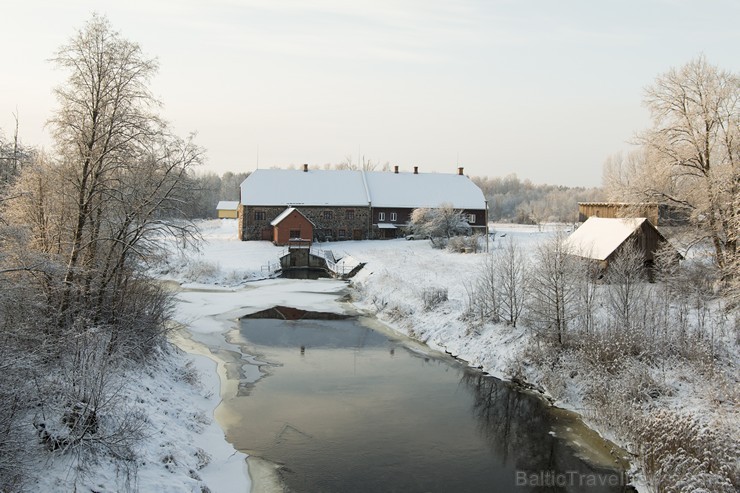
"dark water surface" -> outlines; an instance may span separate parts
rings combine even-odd
[[[566,491],[610,492],[625,491],[621,474],[613,469],[592,465],[578,457],[571,438],[563,438],[574,423],[571,414],[555,412],[535,396],[517,391],[508,384],[468,368],[451,358],[421,354],[354,320],[296,320],[244,319],[229,341],[242,347],[244,352],[268,363],[260,367],[263,376],[255,383],[243,383],[238,396],[225,402],[232,419],[227,428],[228,439],[240,450],[278,465],[278,474],[286,490],[297,492],[492,492]],[[611,487],[598,485],[611,482],[620,484]]]

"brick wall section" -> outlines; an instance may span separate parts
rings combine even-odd
[[[290,239],[299,238],[309,240],[313,240],[313,228],[310,222],[298,211],[296,209],[286,217],[277,225],[272,229],[274,230],[273,241],[276,245],[286,245]],[[300,235],[291,235],[291,231],[298,231]]]

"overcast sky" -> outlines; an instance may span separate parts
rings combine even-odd
[[[512,173],[536,183],[599,186],[605,157],[626,148],[633,134],[651,123],[642,102],[643,90],[656,76],[703,53],[712,64],[737,72],[740,58],[740,3],[736,0],[627,0],[623,1],[469,0],[123,0],[5,0],[0,31],[3,66],[0,78],[0,128],[9,137],[17,108],[24,143],[51,147],[43,125],[57,106],[51,90],[64,79],[48,60],[97,10],[126,38],[139,43],[147,55],[159,58],[160,70],[152,89],[164,104],[163,114],[181,135],[197,131],[197,142],[208,150],[206,169],[219,173],[279,165],[339,163],[349,156],[400,165],[404,171],[418,165],[421,171],[454,172],[458,163],[471,175],[503,176]]]

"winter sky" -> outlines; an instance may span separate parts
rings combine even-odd
[[[537,183],[596,186],[600,183],[605,157],[626,148],[635,132],[649,125],[649,116],[641,102],[644,89],[656,76],[703,53],[712,64],[738,72],[740,2],[733,0],[625,0],[621,1],[567,0],[136,0],[10,0],[3,3],[0,33],[4,64],[0,81],[0,127],[8,137],[12,132],[14,111],[20,113],[21,137],[24,143],[51,147],[44,124],[57,104],[51,90],[64,79],[47,59],[96,12],[107,16],[113,27],[161,63],[152,89],[164,104],[163,114],[181,135],[197,131],[199,144],[207,149],[209,172],[244,171],[276,165],[337,163],[349,156],[400,165],[403,171],[419,165],[421,171],[454,172],[458,163],[471,175],[503,176],[512,173]]]

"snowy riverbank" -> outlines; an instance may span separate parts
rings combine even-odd
[[[557,405],[578,411],[607,437],[619,442],[617,433],[602,420],[596,420],[584,401],[584,382],[593,376],[584,372],[568,371],[569,379],[551,373],[527,360],[526,352],[531,335],[523,328],[514,328],[501,324],[484,324],[473,327],[461,318],[470,283],[479,271],[486,254],[458,254],[432,249],[426,241],[391,240],[387,241],[351,241],[321,244],[321,248],[333,250],[337,257],[349,254],[367,264],[351,283],[352,301],[357,308],[380,319],[395,330],[426,343],[432,348],[447,351],[497,376],[510,379],[513,367],[529,381],[544,388]],[[180,321],[189,324],[195,338],[204,343],[224,330],[238,316],[259,307],[281,303],[315,309],[317,300],[306,298],[303,294],[268,289],[272,281],[260,282],[258,290],[252,282],[265,277],[267,263],[276,261],[284,249],[265,242],[239,242],[236,238],[236,220],[205,221],[202,226],[206,242],[201,251],[173,259],[162,275],[182,283],[188,288],[203,288],[181,294]],[[710,429],[721,429],[735,436],[737,431],[736,391],[721,388],[736,377],[737,360],[728,362],[729,379],[724,376],[709,382],[689,368],[637,368],[642,372],[664,372],[648,377],[660,380],[666,394],[650,402],[652,409],[666,409],[702,421]],[[558,226],[547,227],[543,232],[536,227],[500,225],[496,227],[497,239],[491,248],[498,248],[501,237],[513,238],[529,254],[543,241],[551,237]],[[430,288],[446,289],[448,299],[430,310],[424,308],[423,293]],[[636,444],[621,443],[633,451]],[[214,492],[222,491],[209,484]]]
[[[284,249],[267,242],[241,242],[236,239],[236,220],[214,220],[201,223],[205,242],[200,251],[172,257],[156,275],[182,285],[175,320],[189,328],[175,342],[191,354],[164,355],[160,366],[149,375],[130,375],[130,401],[139,402],[149,417],[152,433],[147,441],[138,470],[139,491],[180,491],[245,492],[251,488],[244,457],[225,441],[217,406],[222,396],[234,389],[223,388],[217,374],[225,369],[204,355],[204,349],[245,313],[280,304],[315,310],[328,306],[342,282],[327,281],[326,292],[313,295],[301,292],[299,280],[292,286],[272,281],[252,282],[266,277],[265,265],[275,262]],[[503,379],[511,376],[511,368],[519,365],[528,381],[545,388],[557,405],[581,412],[588,419],[579,385],[589,375],[572,376],[563,388],[555,388],[542,369],[528,363],[523,355],[531,337],[524,328],[487,324],[473,328],[461,318],[469,286],[485,258],[485,254],[458,254],[432,249],[427,241],[390,240],[386,241],[350,241],[320,244],[323,249],[332,249],[337,257],[349,254],[367,264],[350,284],[354,307],[378,318],[393,329],[421,341],[438,350],[447,351]],[[721,414],[725,420],[724,431],[736,437],[738,425],[735,391],[718,398],[716,384],[689,372],[673,371],[663,379],[672,392],[653,404],[665,409],[678,410],[709,422]],[[503,235],[514,239],[530,253],[539,243],[551,237],[556,225],[541,231],[534,227],[501,224],[496,231],[497,243]],[[101,465],[94,477],[74,483],[98,491],[115,491],[116,472],[112,465]],[[431,288],[445,288],[449,298],[430,310],[424,308],[424,291]],[[64,465],[58,462],[55,471],[40,484],[42,490],[64,491],[51,477],[65,477]],[[596,426],[609,438],[617,438],[608,426]],[[727,370],[736,372],[737,360]]]

